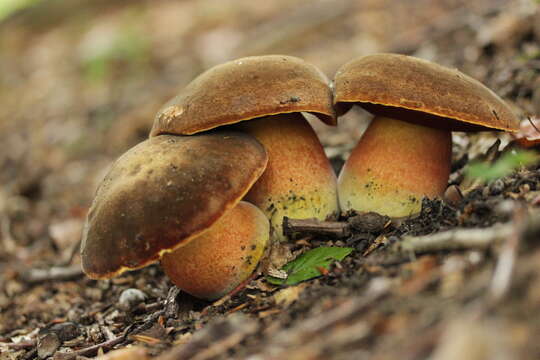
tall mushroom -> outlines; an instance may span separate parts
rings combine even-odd
[[[494,130],[517,131],[519,122],[508,106],[494,93],[479,82],[455,69],[450,69],[418,58],[394,54],[373,54],[351,61],[340,68],[335,77],[335,103],[339,112],[344,112],[355,103],[374,114],[374,118],[345,164],[339,176],[338,185],[339,200],[342,210],[372,211],[393,217],[413,216],[420,211],[422,197],[432,198],[442,195],[446,188],[450,169],[451,155],[451,131],[471,131]]]
[[[327,124],[332,125],[336,123],[332,102],[332,94],[325,76],[315,67],[298,58],[278,55],[270,55],[243,58],[213,67],[197,77],[159,111],[150,135],[171,134],[189,135],[206,131],[218,127],[240,123],[233,128],[252,134],[263,144],[269,155],[268,169],[253,186],[246,199],[260,208],[270,220],[274,239],[283,240],[282,227],[283,217],[324,219],[338,210],[336,177],[320,143],[314,131],[300,112],[311,112]]]
[[[269,224],[263,213],[253,205],[240,201],[263,172],[267,163],[267,154],[259,142],[251,136],[243,133],[218,131],[189,137],[164,135],[146,140],[128,151],[115,162],[97,191],[84,228],[81,252],[83,270],[89,277],[97,279],[110,278],[127,270],[137,269],[163,258],[164,270],[178,287],[200,298],[214,299],[223,295],[244,281],[255,269],[269,238]]]

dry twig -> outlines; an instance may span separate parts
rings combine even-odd
[[[509,289],[518,249],[519,249],[519,244],[527,224],[527,217],[526,208],[522,206],[518,206],[514,213],[513,220],[511,223],[511,232],[504,243],[499,256],[497,263],[490,286],[490,300],[494,303],[496,303],[503,299]]]
[[[285,236],[291,236],[292,234],[299,233],[313,235],[330,236],[340,238],[342,238],[350,236],[350,225],[344,222],[322,221],[315,219],[291,219],[287,217],[284,217],[283,222],[283,231]]]
[[[402,242],[397,244],[402,250],[413,252],[417,254],[442,251],[461,250],[480,250],[489,248],[493,244],[498,243],[509,237],[513,233],[514,229],[511,224],[497,224],[490,228],[480,229],[460,229],[442,232],[429,235],[416,237],[412,236],[405,236]]]
[[[46,281],[63,281],[77,279],[83,275],[80,265],[72,265],[67,267],[53,267],[46,269],[36,269],[38,268],[31,269],[27,272],[23,273],[22,276],[25,281],[29,283],[40,283]]]

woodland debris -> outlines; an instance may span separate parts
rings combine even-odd
[[[479,161],[486,164],[492,164],[499,158],[500,154],[499,148],[501,143],[501,140],[497,138],[494,142],[489,148],[486,153],[474,160]],[[465,196],[474,190],[480,187],[484,184],[484,180],[477,178],[466,178],[460,185],[460,189],[463,195]]]
[[[337,305],[331,310],[312,317],[287,330],[281,332],[259,353],[249,358],[258,359],[294,359],[317,358],[323,355],[323,350],[353,344],[366,336],[369,332],[370,328],[361,318],[369,306],[381,299],[387,294],[390,287],[388,282],[374,279],[363,296],[350,298]]]
[[[67,353],[56,352],[54,356],[54,360],[71,360],[76,359],[80,356],[95,356],[99,354],[99,351],[109,351],[115,346],[125,341],[130,332],[132,332],[133,328],[132,326],[128,326],[124,331],[122,335],[119,336],[101,343],[90,346],[73,352]]]
[[[347,221],[351,226],[354,229],[361,232],[380,232],[391,224],[391,219],[387,216],[379,214],[375,212],[363,212],[353,216],[349,217]]]
[[[144,348],[140,347],[131,347],[112,351],[103,356],[99,356],[96,360],[133,360],[131,359],[144,360],[149,359],[147,352]]]
[[[397,244],[400,249],[418,254],[442,251],[463,250],[482,250],[488,248],[495,243],[499,243],[512,234],[514,227],[510,224],[497,224],[489,228],[481,229],[460,229],[441,232],[424,236],[405,236],[401,242]]]
[[[177,346],[170,351],[157,358],[159,360],[169,360],[184,359],[203,360],[212,358],[220,354],[224,353],[229,349],[242,341],[247,337],[258,331],[259,325],[257,321],[241,313],[234,313],[227,318],[210,324],[192,336],[188,343]]]
[[[526,209],[520,206],[514,213],[512,225],[512,231],[504,243],[500,253],[490,286],[490,291],[492,302],[499,302],[507,293],[511,283],[511,279],[520,242],[526,226]]]
[[[285,236],[290,236],[294,234],[321,236],[329,236],[335,238],[345,238],[351,235],[352,230],[360,232],[379,232],[391,224],[390,218],[373,212],[366,212],[357,214],[348,218],[347,221],[323,221],[315,219],[292,219],[285,216],[283,220],[283,230]]]
[[[479,319],[477,315],[473,313],[460,316],[449,323],[439,339],[439,344],[431,358],[433,360],[447,360],[460,359],[477,360],[492,359],[507,360],[520,358],[514,352],[510,344],[509,336],[505,327],[501,324],[494,321],[483,319]]]
[[[402,241],[394,245],[404,251],[409,251],[418,254],[433,252],[459,250],[483,250],[500,243],[516,235],[517,230],[519,237],[523,236],[528,237],[535,236],[540,230],[540,211],[533,211],[529,214],[519,215],[520,220],[506,223],[498,223],[488,228],[474,228],[468,229],[460,228],[423,236],[404,236]],[[525,210],[519,208],[513,212],[516,219],[516,212],[520,213]]]
[[[57,334],[53,333],[54,332],[50,332],[45,334],[38,339],[37,346],[37,354],[40,359],[45,359],[48,357],[53,355],[60,346],[61,342]]]
[[[135,308],[142,303],[147,299],[147,295],[139,289],[132,288],[128,288],[122,292],[119,298],[118,303],[119,308],[126,311],[129,311]]]
[[[302,292],[305,288],[307,284],[301,284],[296,286],[291,286],[280,290],[273,295],[273,297],[276,303],[277,304],[285,308],[289,306],[297,300]]]
[[[450,185],[446,190],[443,197],[444,201],[453,206],[456,206],[460,204],[463,199],[463,195],[458,185]]]
[[[181,291],[180,289],[175,286],[174,286],[169,289],[166,300],[165,301],[165,310],[164,314],[166,318],[176,318],[179,309],[179,305],[177,301],[177,298]]]
[[[338,238],[344,238],[350,236],[350,224],[344,222],[326,221],[322,221],[315,219],[291,219],[287,217],[284,217],[283,222],[283,231],[285,236],[289,237],[296,233],[301,233],[305,235],[311,235],[330,236]]]
[[[83,272],[79,264],[65,267],[51,267],[47,269],[42,269],[34,268],[22,274],[23,279],[27,282],[33,284],[37,283],[41,283],[45,281],[60,281],[73,280],[83,276]]]

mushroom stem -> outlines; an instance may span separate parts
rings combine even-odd
[[[255,206],[246,202],[239,202],[235,207],[229,210],[210,228],[187,244],[173,251],[163,255],[161,264],[165,272],[175,285],[186,292],[196,297],[211,300],[221,297],[233,290],[253,273],[263,255],[269,239],[269,224],[264,214]]]
[[[269,158],[266,170],[249,191],[244,199],[259,207],[269,217],[272,230],[272,238],[278,241],[285,241],[286,237],[283,233],[282,223],[285,216],[296,219],[313,218],[324,220],[331,215],[339,211],[337,196],[337,183],[336,176],[316,134],[305,118],[299,113],[289,113],[276,115],[243,122],[237,125],[244,131],[257,138],[265,148]]]
[[[372,211],[392,217],[402,217],[417,214],[421,209],[421,201],[423,197],[432,198],[442,196],[447,186],[451,162],[451,132],[384,117],[375,117],[346,162],[339,176],[338,185],[339,200],[342,210]]]

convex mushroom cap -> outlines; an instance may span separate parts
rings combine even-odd
[[[232,128],[254,135],[263,145],[269,153],[268,170],[253,187],[246,199],[260,208],[272,222],[273,239],[284,240],[281,228],[283,216],[297,217],[313,217],[324,219],[338,210],[336,177],[315,132],[300,112],[311,112],[330,125],[335,125],[336,121],[334,112],[332,94],[328,80],[321,71],[312,65],[298,58],[280,55],[269,55],[243,58],[213,67],[196,78],[181,91],[179,95],[166,104],[156,117],[150,136],[167,133],[186,135],[203,132],[214,127],[238,124]]]
[[[128,151],[116,161],[99,187],[88,215],[83,234],[81,253],[83,270],[89,277],[99,279],[112,277],[125,271],[143,267],[157,260],[165,253],[175,250],[201,235],[237,204],[263,172],[267,163],[266,151],[257,140],[249,135],[235,132],[214,132],[190,137],[164,135],[146,140]]]
[[[188,135],[250,119],[283,113],[300,112],[311,112],[330,125],[335,125],[336,121],[332,101],[332,93],[328,85],[329,81],[323,73],[314,66],[297,57],[278,55],[267,55],[242,58],[212,67],[189,83],[178,95],[163,106],[156,116],[150,136],[161,134],[175,134]]]
[[[492,130],[517,131],[519,121],[508,106],[494,93],[479,82],[461,72],[413,57],[394,54],[376,54],[362,57],[344,65],[335,75],[335,103],[339,113],[343,113],[355,103],[376,115],[343,168],[338,181],[338,189],[340,204],[343,210],[375,211],[393,217],[408,216],[420,212],[422,196],[433,197],[442,195],[447,185],[451,158],[451,131],[469,131]]]
[[[335,75],[335,105],[343,109],[355,104],[359,105],[376,115],[390,117],[423,125],[453,131],[501,130],[515,132],[519,127],[519,121],[510,108],[498,95],[478,81],[456,69],[452,69],[415,57],[396,54],[375,54],[361,57],[342,66]]]

